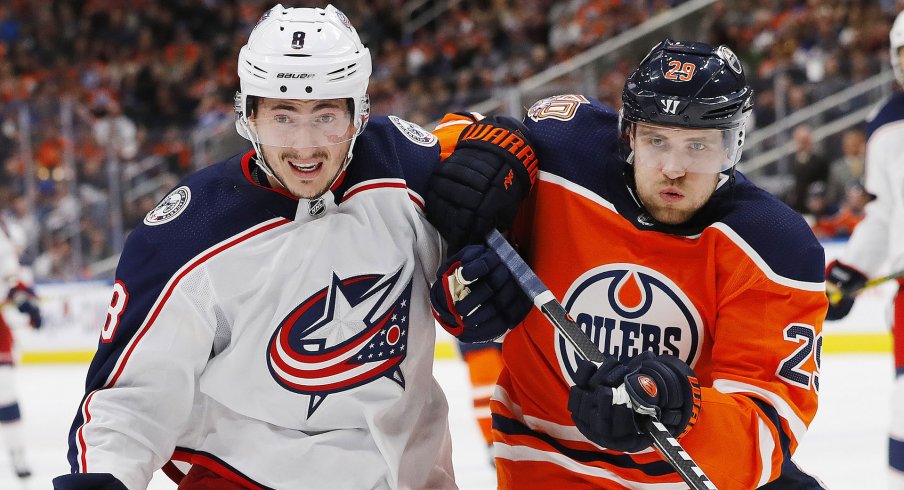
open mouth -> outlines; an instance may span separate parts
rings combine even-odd
[[[287,160],[290,166],[295,172],[304,176],[310,176],[315,173],[319,171],[322,167],[323,163],[322,161],[311,162],[307,163],[303,163],[291,160]]]

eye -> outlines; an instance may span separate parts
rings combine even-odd
[[[322,124],[329,124],[335,121],[337,117],[333,114],[329,113],[326,114],[321,114],[316,118],[316,122]]]
[[[274,116],[274,121],[281,124],[285,124],[291,122],[290,118],[288,115],[282,114],[278,114]]]
[[[664,139],[659,137],[651,137],[650,140],[650,144],[654,146],[659,147],[663,146],[665,143]]]
[[[692,149],[698,151],[702,151],[706,149],[706,145],[704,143],[698,142],[691,142],[690,147]]]

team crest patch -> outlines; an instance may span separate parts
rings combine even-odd
[[[182,186],[174,190],[158,203],[146,216],[143,222],[147,225],[152,226],[160,225],[171,221],[178,217],[187,207],[191,199],[191,194],[190,189],[186,186]]]
[[[675,356],[693,366],[699,355],[704,330],[701,316],[695,305],[671,279],[658,271],[635,264],[615,263],[597,267],[586,272],[574,281],[564,296],[563,305],[569,314],[600,351],[625,363],[641,352],[651,351],[655,354],[667,354]],[[573,379],[577,369],[577,355],[573,347],[556,333],[555,343],[558,364],[565,379]]]
[[[368,274],[341,278],[334,273],[330,284],[300,300],[298,304],[277,326],[266,349],[268,368],[274,380],[288,391],[310,396],[308,416],[312,416],[327,396],[372,383],[386,377],[404,390],[405,378],[401,370],[401,364],[407,355],[412,283],[409,277],[406,284],[401,268],[392,274]]]
[[[571,94],[555,96],[540,100],[533,104],[527,113],[528,117],[535,122],[545,119],[556,119],[566,121],[572,120],[581,104],[588,104],[589,100],[585,97],[581,95]]]
[[[405,137],[414,143],[426,147],[432,147],[437,143],[438,139],[435,135],[425,130],[416,124],[399,118],[395,116],[389,116],[390,121],[402,132]]]

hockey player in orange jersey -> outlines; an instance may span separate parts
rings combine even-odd
[[[492,432],[492,421],[490,407],[490,399],[502,368],[501,345],[494,342],[482,343],[469,343],[459,342],[458,345],[461,355],[467,366],[471,387],[475,421],[484,439],[489,447],[491,464],[495,464],[492,454],[493,437]]]
[[[539,178],[518,216],[510,237],[530,265],[599,349],[619,361],[599,370],[582,360],[537,310],[519,325],[494,302],[488,310],[474,294],[487,289],[500,290],[506,276],[494,254],[442,207],[453,207],[463,193],[443,193],[445,182],[468,170],[449,164],[435,174],[432,189],[442,197],[428,200],[428,217],[449,240],[472,243],[441,265],[432,293],[435,316],[460,336],[483,341],[503,334],[504,367],[491,402],[499,487],[509,489],[553,488],[660,489],[686,488],[677,473],[651,447],[651,441],[636,429],[634,412],[614,396],[619,386],[658,394],[650,400],[663,422],[719,489],[784,488],[804,489],[823,488],[818,480],[799,469],[791,458],[816,413],[823,320],[826,310],[823,250],[801,217],[736,171],[753,97],[738,59],[728,47],[666,40],[654,47],[625,83],[621,113],[582,95],[564,95],[541,100],[531,107],[524,122],[538,158]],[[473,113],[447,117],[438,129],[447,146],[481,118]],[[645,373],[656,385],[643,387],[635,373]]]

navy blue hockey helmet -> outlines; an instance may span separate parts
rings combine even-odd
[[[653,48],[626,81],[622,96],[621,124],[624,138],[628,136],[627,131],[637,124],[659,125],[677,128],[725,130],[725,141],[729,156],[721,166],[720,171],[733,167],[739,159],[744,139],[744,125],[752,108],[753,92],[747,83],[740,61],[730,49],[724,46],[714,47],[708,44],[693,42],[676,42],[666,38]]]

